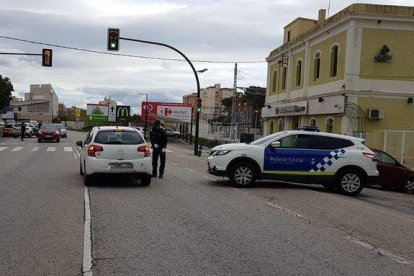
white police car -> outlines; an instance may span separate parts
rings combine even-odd
[[[375,183],[378,178],[376,154],[363,144],[364,139],[348,136],[320,132],[298,131],[284,131],[267,136],[247,144],[240,143],[220,145],[212,148],[208,160],[208,172],[214,175],[229,177],[232,184],[239,187],[245,187],[253,185],[256,179],[272,179],[282,181],[317,184],[321,184],[330,189],[337,189],[345,195],[357,195],[367,183]]]

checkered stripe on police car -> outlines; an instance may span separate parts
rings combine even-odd
[[[325,157],[324,157],[322,161],[314,165],[310,171],[311,172],[323,172],[327,170],[335,161],[339,159],[338,154],[344,154],[346,151],[343,149],[339,149],[341,150],[336,150],[332,151]]]

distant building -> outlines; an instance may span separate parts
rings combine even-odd
[[[265,135],[282,130],[296,129],[300,125],[316,125],[323,131],[365,137],[367,145],[380,148],[385,147],[388,130],[397,131],[414,131],[414,106],[413,102],[414,92],[414,7],[361,4],[354,4],[326,19],[326,10],[320,10],[318,20],[297,18],[284,28],[284,44],[271,52],[267,58],[268,66],[267,86],[265,106],[262,110],[264,121]]]
[[[52,122],[53,119],[57,119],[58,113],[58,98],[51,84],[35,84],[30,86],[30,92],[25,94],[24,100],[15,99],[10,101],[10,106],[14,108],[17,115],[17,119],[23,121],[34,120],[46,122]]]
[[[193,94],[184,95],[183,98],[183,103],[186,104],[190,105],[192,108],[193,113],[192,116],[193,120],[195,120],[197,111],[197,93],[191,93]]]
[[[213,86],[205,88],[200,90],[200,96],[202,100],[202,106],[201,119],[206,122],[211,119],[219,117],[224,115],[224,107],[221,101],[225,98],[233,97],[234,90],[229,88],[221,88],[221,84],[216,84]]]

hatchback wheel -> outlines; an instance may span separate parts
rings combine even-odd
[[[414,193],[414,179],[411,179],[407,180],[404,186],[404,191],[411,194],[412,193]]]
[[[139,177],[142,185],[145,186],[149,186],[151,182],[151,175],[147,174],[143,174],[145,175],[142,175]]]
[[[248,187],[254,184],[256,179],[256,171],[253,166],[249,163],[245,162],[239,162],[241,163],[236,163],[232,168],[229,173],[229,177],[231,182],[234,186],[241,187]]]
[[[350,196],[354,196],[360,193],[364,187],[365,181],[361,173],[355,170],[347,170],[342,172],[338,175],[337,182],[337,188],[342,194]]]

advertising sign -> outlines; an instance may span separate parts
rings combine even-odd
[[[108,105],[91,104],[87,104],[87,108],[86,112],[87,118],[89,121],[102,122],[108,121]]]
[[[118,106],[117,104],[116,109],[116,119],[121,121],[125,120],[130,117],[130,106]]]
[[[116,105],[112,104],[111,103],[108,107],[108,112],[109,110],[108,117],[108,121],[113,122],[117,121],[116,120]]]
[[[142,102],[141,116],[141,120],[145,122],[145,114],[147,114],[147,122],[154,122],[157,118],[166,122],[187,123],[191,123],[192,109],[191,105],[186,104],[182,103],[176,103],[154,102]]]

